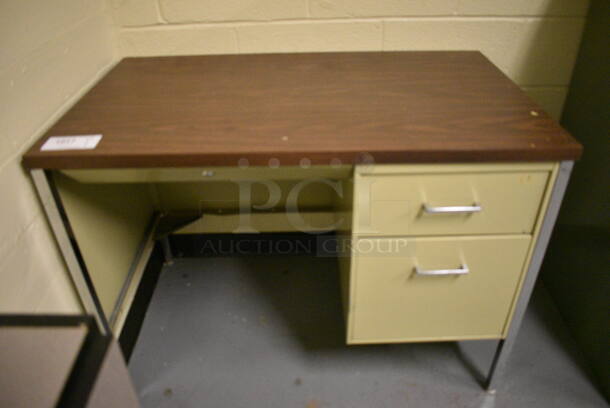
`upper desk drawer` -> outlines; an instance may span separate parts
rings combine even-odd
[[[356,172],[356,185],[354,234],[365,235],[452,235],[514,233],[530,233],[534,227],[553,164],[521,164],[517,165],[451,165],[389,166],[377,165],[369,169],[359,168]]]

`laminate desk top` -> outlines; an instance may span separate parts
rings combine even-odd
[[[267,165],[270,158],[277,158],[281,165],[297,165],[304,157],[314,164],[328,164],[334,159],[346,163],[358,163],[366,151],[379,163],[526,161],[553,161],[578,159],[582,147],[480,52],[455,52],[381,52],[241,55],[127,58],[120,62],[33,145],[23,159],[26,167],[53,169],[224,166],[237,166],[239,159],[247,159],[250,165]],[[48,136],[102,134],[103,138],[94,150],[40,151]]]

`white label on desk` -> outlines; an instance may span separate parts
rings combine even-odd
[[[97,134],[93,135],[84,135],[62,136],[54,136],[49,138],[41,147],[41,151],[79,150],[89,150],[94,149],[102,138],[102,134]]]

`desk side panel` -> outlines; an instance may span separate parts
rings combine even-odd
[[[153,201],[150,197],[148,186],[144,184],[86,184],[75,181],[59,173],[54,173],[55,183],[73,234],[71,238],[75,239],[105,314],[108,318],[113,310],[128,276],[130,269],[154,211]]]

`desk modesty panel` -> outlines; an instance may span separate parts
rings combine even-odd
[[[56,237],[87,313],[94,315],[102,329],[121,335],[157,239],[163,243],[168,234],[201,234],[243,232],[335,232],[350,249],[338,257],[348,344],[489,339],[500,340],[488,383],[492,388],[509,355],[534,284],[571,170],[583,148],[479,52],[364,52],[354,53],[285,54],[128,58],[121,61],[32,146],[24,157],[24,165],[30,169]],[[88,136],[100,141],[86,149],[41,149],[54,136]],[[167,260],[171,259],[171,247],[164,245]]]

